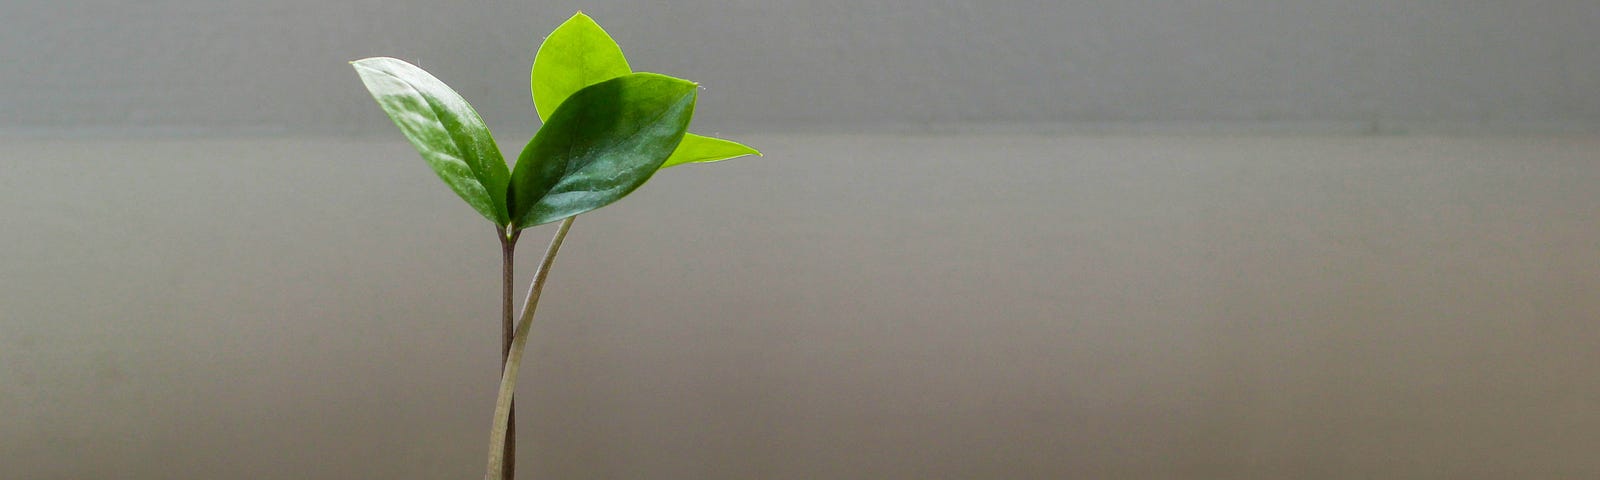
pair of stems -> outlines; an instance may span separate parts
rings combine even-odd
[[[576,216],[562,220],[535,274],[524,303],[520,318],[514,327],[512,309],[514,249],[520,230],[508,234],[503,227],[499,230],[503,253],[502,326],[502,377],[491,430],[488,464],[485,480],[513,480],[515,463],[515,423],[513,397],[518,369],[520,365],[537,303],[556,255]]]

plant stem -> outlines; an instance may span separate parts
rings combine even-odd
[[[501,367],[503,372],[513,339],[513,310],[514,258],[515,244],[522,231],[518,230],[508,234],[503,226],[498,231],[503,255],[502,284],[502,360]],[[505,426],[507,432],[502,454],[505,466],[501,480],[513,480],[515,463],[515,413],[513,404],[510,408]]]
[[[509,422],[511,418],[512,402],[518,369],[525,349],[536,306],[555,257],[575,217],[569,217],[561,222],[535,274],[524,303],[522,312],[509,347],[506,352],[501,383],[491,430],[490,449],[485,480],[510,480],[511,455],[506,452],[510,433]]]

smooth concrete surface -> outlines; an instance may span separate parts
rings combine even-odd
[[[788,2],[729,0],[623,1],[241,0],[6,0],[0,14],[0,130],[58,131],[389,133],[391,128],[345,62],[370,56],[395,56],[418,63],[460,91],[498,132],[530,133],[536,124],[526,83],[528,69],[541,38],[579,9],[592,14],[618,38],[636,68],[684,76],[707,86],[696,113],[712,130],[763,131],[886,129],[919,130],[932,125],[980,125],[996,122],[1244,124],[1294,125],[1296,129],[1408,131],[1443,123],[1467,130],[1600,129],[1600,2],[1589,0],[1460,1],[1398,0],[1235,0],[1076,2],[1049,0],[819,0]]]
[[[1600,479],[1600,163],[1598,137],[927,136],[754,136],[767,158],[668,169],[630,199],[578,219],[546,291],[520,392],[523,479],[657,479],[1420,479]],[[438,182],[397,134],[378,139],[3,140],[0,170],[0,479],[467,479],[481,476],[496,376],[498,261],[491,228]],[[551,230],[528,230],[519,257],[531,266]]]

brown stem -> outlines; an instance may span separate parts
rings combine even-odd
[[[502,358],[501,367],[502,373],[513,342],[514,315],[513,296],[514,277],[513,272],[515,245],[521,231],[512,232],[508,235],[503,227],[498,230],[503,253],[502,326]],[[502,480],[514,480],[515,452],[515,413],[513,404],[507,420],[506,431],[506,442],[503,449],[504,465]]]
[[[507,428],[518,371],[525,348],[537,304],[555,258],[575,217],[569,217],[561,222],[539,266],[535,272],[517,324],[511,346],[505,362],[494,418],[491,423],[490,450],[485,480],[505,480],[504,473],[509,460],[501,446],[508,444],[509,432]]]

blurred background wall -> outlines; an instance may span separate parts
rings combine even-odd
[[[0,128],[11,130],[347,133],[388,133],[344,62],[378,54],[417,62],[462,92],[497,130],[528,134],[535,124],[526,88],[519,88],[541,37],[576,10],[587,10],[614,34],[639,69],[691,76],[708,88],[698,119],[719,129],[750,131],[976,128],[1043,122],[1156,128],[1175,124],[1389,132],[1421,126],[1489,130],[1591,127],[1600,122],[1600,5],[1588,0],[1492,2],[1244,0],[1087,2],[1004,0],[754,2],[749,0],[540,2],[342,1],[203,1],[13,0],[1,8]]]
[[[582,8],[615,34],[636,66],[702,81],[695,131],[724,133],[762,149],[767,157],[668,169],[624,202],[582,216],[554,268],[518,393],[522,479],[1115,479],[1600,478],[1600,28],[1600,4],[1592,1],[813,1],[809,2],[111,1],[0,1],[0,479],[478,479],[497,377],[499,262],[491,228],[439,183],[363,90],[347,60],[383,54],[417,62],[466,95],[513,153],[535,128],[525,73],[542,35]],[[520,292],[551,228],[527,230],[520,248]]]

